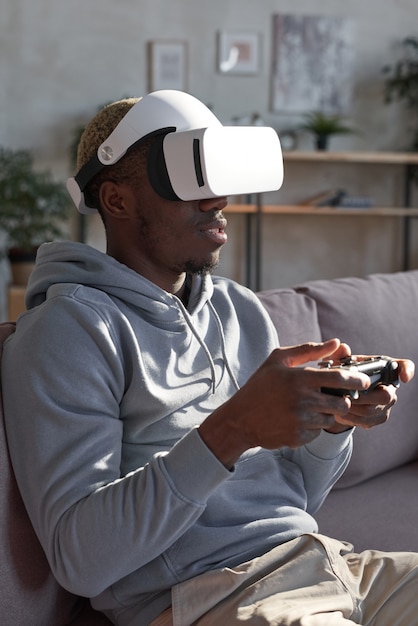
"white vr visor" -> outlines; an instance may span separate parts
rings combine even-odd
[[[104,168],[117,162],[134,145],[151,137],[154,139],[149,152],[147,167],[150,181],[155,191],[162,197],[169,200],[197,200],[225,196],[274,191],[281,187],[283,180],[283,162],[280,141],[275,130],[268,127],[253,127],[223,126],[205,105],[189,94],[170,90],[151,93],[140,100],[132,107],[108,138],[101,144],[95,157],[82,168],[75,177],[67,180],[67,188],[78,210],[82,213],[95,213],[96,209],[87,205],[84,192],[85,188],[93,177]]]

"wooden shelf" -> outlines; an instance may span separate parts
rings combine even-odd
[[[262,205],[260,213],[263,214],[294,215],[339,216],[349,216],[356,217],[360,216],[391,217],[418,217],[418,208],[392,207],[350,208],[328,207],[316,207],[301,205]],[[224,211],[225,213],[244,214],[253,214],[257,213],[257,206],[253,204],[229,204]]]
[[[391,207],[378,207],[364,208],[346,207],[342,208],[338,207],[316,207],[300,205],[263,205],[262,209],[262,213],[271,214],[294,215],[302,215],[351,216],[355,217],[362,216],[391,217],[418,217],[418,209]]]
[[[397,165],[418,164],[418,153],[412,152],[367,152],[363,151],[347,152],[313,151],[283,151],[283,157],[284,161],[302,162],[307,161],[313,162],[334,163],[360,163]]]
[[[254,204],[236,204],[230,203],[224,210],[224,212],[228,213],[245,214],[253,214],[257,212],[257,206]]]

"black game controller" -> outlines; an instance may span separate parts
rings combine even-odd
[[[361,391],[362,394],[369,392],[379,384],[388,385],[399,387],[398,368],[398,364],[396,360],[383,356],[377,356],[359,360],[352,357],[346,357],[342,359],[338,363],[325,361],[320,363],[320,367],[327,368],[346,368],[353,369],[366,374],[371,378],[371,384],[367,390]],[[321,388],[321,392],[339,396],[349,395],[352,399],[357,399],[361,393],[357,390],[347,390],[335,388]]]

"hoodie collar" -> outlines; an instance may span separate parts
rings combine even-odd
[[[131,305],[150,312],[154,310],[159,316],[173,307],[173,299],[178,299],[141,275],[112,257],[84,243],[65,241],[42,244],[38,251],[35,268],[29,280],[26,295],[26,303],[28,310],[47,300],[49,289],[55,285],[72,284],[85,286],[100,290]],[[187,310],[192,314],[197,314],[213,295],[213,282],[209,275],[202,276],[194,275],[188,277],[190,293]]]

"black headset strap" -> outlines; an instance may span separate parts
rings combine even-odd
[[[85,188],[95,175],[99,173],[103,169],[108,166],[100,161],[96,153],[79,171],[74,177],[81,191],[83,192]],[[166,127],[151,132],[137,140],[137,141],[130,145],[126,152],[130,151],[135,146],[153,137],[157,137],[157,143],[162,147],[162,140],[168,133],[176,131],[176,127]],[[168,178],[168,175],[164,161],[164,168]],[[176,199],[178,199],[176,195]]]
[[[148,155],[147,170],[149,180],[155,192],[161,197],[170,201],[177,201],[181,199],[176,194],[172,186],[169,176],[163,150],[163,142],[167,133],[158,137],[157,137],[150,147]]]
[[[85,188],[95,175],[99,173],[105,166],[101,163],[95,154],[79,171],[74,177],[81,191],[83,192]]]

